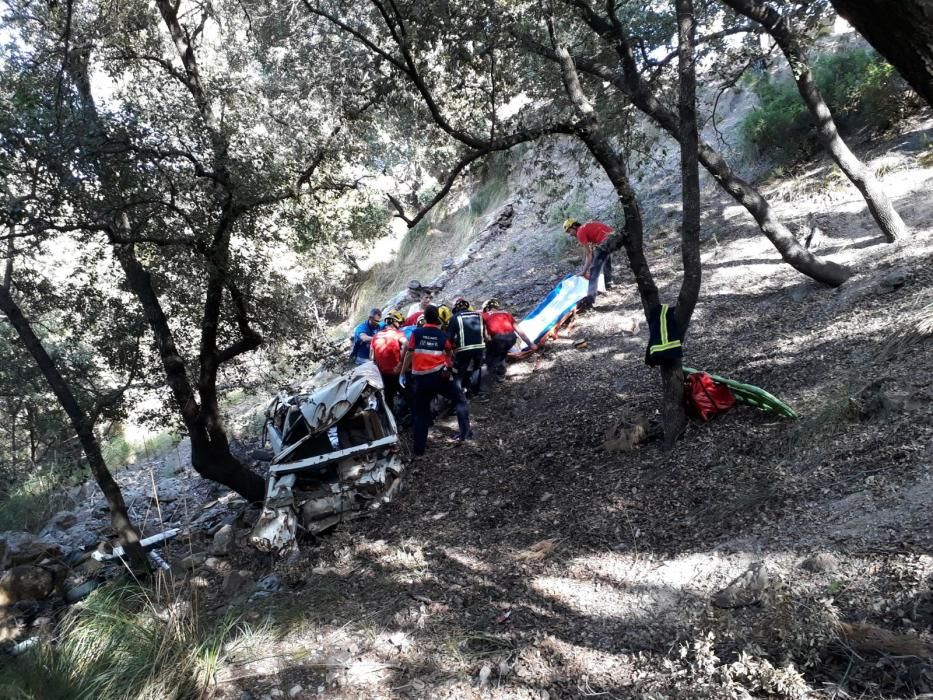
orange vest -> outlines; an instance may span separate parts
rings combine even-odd
[[[447,350],[450,344],[446,334],[436,325],[426,324],[422,327],[415,329],[412,333],[410,342],[412,350],[412,375],[418,375],[428,374],[442,370],[448,363]]]

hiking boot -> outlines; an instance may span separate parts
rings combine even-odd
[[[592,309],[594,305],[595,301],[595,297],[587,295],[577,303],[576,309],[578,313],[584,313]]]

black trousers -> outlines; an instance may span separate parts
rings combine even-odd
[[[454,359],[454,367],[461,386],[471,397],[481,393],[482,369],[485,354],[482,348],[471,349],[457,352]]]
[[[415,455],[423,455],[426,447],[428,431],[432,422],[431,404],[435,396],[443,396],[454,404],[461,438],[470,437],[469,406],[459,383],[451,376],[445,377],[443,372],[438,371],[424,375],[413,375],[413,451]]]
[[[497,334],[493,336],[486,346],[486,364],[488,369],[493,376],[502,377],[506,374],[506,366],[505,364],[508,353],[514,345],[517,339],[517,335],[513,332],[509,333]]]
[[[396,398],[402,390],[399,380],[399,375],[395,374],[391,374],[381,373],[384,386],[384,395],[387,406],[392,410],[393,414],[397,412],[396,405]]]

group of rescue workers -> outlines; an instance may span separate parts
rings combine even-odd
[[[416,456],[424,454],[432,420],[434,399],[439,396],[446,399],[456,413],[459,431],[454,441],[461,442],[472,438],[468,399],[480,396],[483,390],[482,367],[497,381],[505,379],[507,358],[519,337],[533,353],[539,346],[522,331],[512,314],[502,308],[497,298],[488,299],[478,311],[462,296],[455,298],[451,307],[446,304],[434,305],[432,292],[424,291],[405,317],[397,308],[382,313],[381,309],[373,308],[366,319],[353,330],[351,359],[357,364],[373,361],[381,373],[386,401],[395,414],[402,417],[410,416],[413,430],[413,451]],[[606,287],[610,286],[611,264],[609,251],[603,246],[611,231],[607,225],[595,221],[582,224],[570,219],[564,222],[564,231],[578,240],[586,251],[581,275],[589,280],[588,296],[581,301],[582,309],[592,306],[597,293],[600,272],[604,273]]]

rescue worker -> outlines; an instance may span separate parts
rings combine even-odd
[[[438,314],[440,319],[442,331],[443,330],[447,332],[449,323],[452,317],[452,309],[446,304],[442,304],[438,306]]]
[[[408,314],[403,324],[405,326],[413,326],[417,324],[418,319],[423,313],[429,304],[430,305],[434,295],[429,291],[425,291],[421,293],[420,302],[413,304],[409,307]]]
[[[574,237],[584,249],[585,253],[580,275],[589,281],[587,296],[579,303],[583,308],[591,306],[595,303],[600,272],[604,275],[605,286],[608,291],[612,286],[612,273],[611,254],[605,243],[612,231],[608,225],[597,221],[590,221],[582,225],[574,219],[569,218],[564,221],[564,229],[567,234]]]
[[[386,403],[394,413],[397,412],[395,400],[401,389],[399,380],[402,362],[402,356],[406,343],[405,334],[399,329],[403,319],[402,315],[398,310],[392,309],[385,314],[385,327],[375,334],[371,343],[371,358],[379,368],[383,381]]]
[[[405,352],[402,367],[403,374],[410,369],[412,374],[413,422],[413,451],[416,456],[423,455],[426,449],[427,437],[432,420],[431,404],[437,394],[444,397],[454,404],[460,432],[455,440],[461,442],[472,437],[469,419],[469,407],[459,383],[455,381],[451,373],[452,361],[452,345],[447,335],[440,328],[440,320],[437,307],[430,305],[424,311],[425,324],[413,332]]]
[[[485,352],[485,327],[482,314],[471,309],[469,302],[462,296],[455,299],[452,318],[449,325],[449,334],[454,347],[454,367],[457,377],[468,397],[478,396],[481,392],[482,376],[482,368]]]
[[[492,297],[483,306],[483,318],[486,335],[486,364],[489,371],[497,381],[503,381],[507,370],[505,364],[508,353],[514,345],[518,336],[528,345],[531,351],[537,350],[538,346],[530,340],[519,327],[511,313],[502,310],[498,299]]]
[[[370,312],[368,318],[362,322],[354,329],[352,337],[353,345],[351,350],[350,357],[358,366],[370,360],[370,344],[375,334],[379,329],[382,314],[380,308],[373,308]]]

